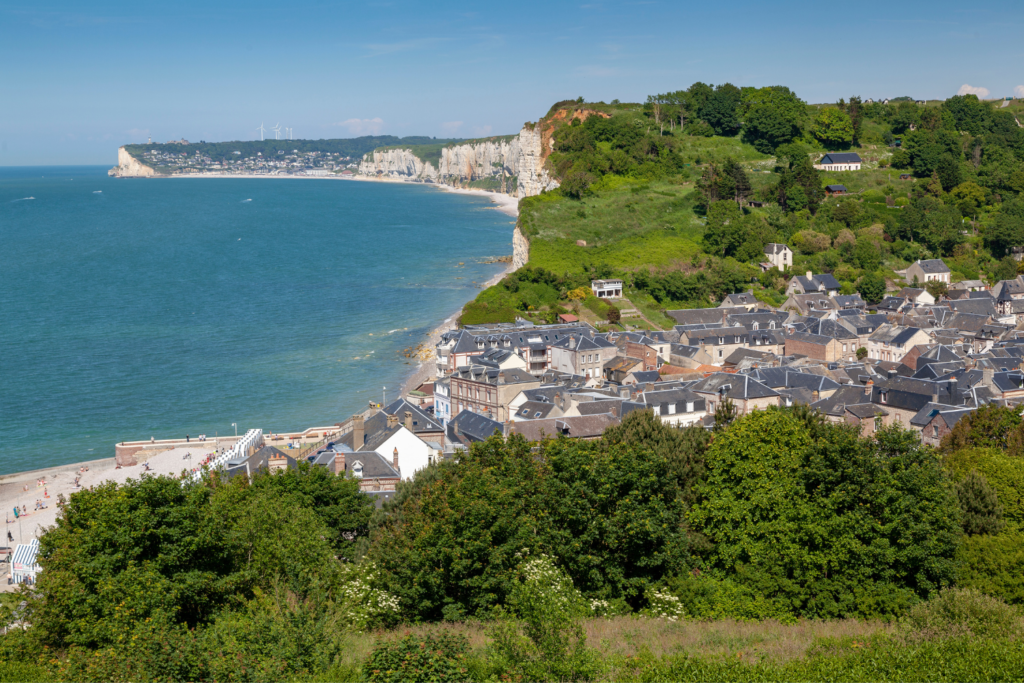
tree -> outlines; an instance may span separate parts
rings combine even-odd
[[[932,297],[937,301],[948,293],[948,286],[945,282],[936,280],[927,281],[925,288]]]
[[[956,492],[960,503],[962,514],[962,526],[965,534],[971,535],[990,534],[998,533],[1004,525],[1002,518],[1003,512],[996,493],[984,476],[973,469],[965,478],[956,485]]]
[[[886,285],[884,276],[880,272],[874,271],[865,274],[858,283],[858,291],[867,302],[876,303],[880,301],[886,295]]]
[[[717,86],[714,92],[708,97],[701,110],[701,118],[711,126],[717,135],[733,135],[739,130],[740,126],[738,111],[741,100],[741,90],[728,82]]]
[[[859,266],[863,269],[869,272],[875,272],[881,267],[882,259],[880,248],[878,244],[875,240],[865,237],[861,237],[857,241],[854,253],[855,258]]]
[[[723,175],[730,177],[732,188],[732,197],[740,206],[749,197],[752,191],[750,182],[743,167],[730,157],[727,160],[722,170]]]
[[[978,209],[985,204],[985,191],[975,183],[971,181],[967,181],[959,184],[950,191],[951,196],[959,209],[964,216],[976,217]]]
[[[951,190],[961,183],[962,175],[959,160],[954,158],[952,154],[947,153],[942,155],[936,168],[936,172],[942,185],[943,190],[947,191]]]
[[[709,209],[704,235],[704,246],[708,253],[723,256],[732,255],[746,239],[746,230],[742,220],[742,212],[734,202],[715,202]]]
[[[817,425],[820,435],[814,438],[804,422],[778,408],[748,413],[715,437],[707,452],[708,479],[698,490],[701,500],[688,514],[695,531],[705,535],[714,546],[708,561],[717,575],[758,590],[765,598],[785,601],[799,615],[820,617],[858,614],[895,614],[919,597],[953,582],[957,573],[955,558],[960,536],[959,507],[939,462],[930,449],[920,447],[916,434],[896,428],[879,431],[877,441],[860,438],[855,428],[830,424]],[[866,600],[853,598],[853,593],[874,598]],[[871,549],[885,547],[884,554]]]
[[[847,114],[850,118],[853,129],[853,137],[852,142],[854,146],[860,146],[860,136],[864,116],[863,105],[859,96],[851,96],[848,104],[845,110]]]
[[[813,135],[824,144],[830,146],[847,146],[851,143],[854,133],[854,128],[849,116],[835,107],[823,107],[818,111],[811,128]]]
[[[767,154],[774,153],[779,146],[791,142],[799,136],[801,127],[806,117],[806,104],[787,88],[782,85],[762,88],[745,90],[742,99],[743,121],[743,132],[745,140],[761,152]]]
[[[867,357],[868,353],[867,349],[863,347],[859,347],[856,351],[856,356],[858,361],[862,361]]]
[[[734,403],[729,398],[725,398],[717,404],[715,411],[715,431],[721,431],[725,429],[736,419],[738,412]]]
[[[998,258],[1009,254],[1012,247],[1019,246],[1024,246],[1024,219],[1002,212],[996,215],[994,223],[985,232],[985,241],[994,256]]]
[[[678,428],[667,425],[650,410],[634,410],[618,425],[611,427],[604,432],[603,440],[606,446],[623,446],[635,449],[649,450],[667,461],[670,473],[674,477],[684,501],[688,504],[694,500],[694,489],[705,477],[704,453],[710,440],[710,433],[701,426]]]
[[[687,556],[679,490],[664,458],[647,449],[622,445],[604,448],[601,444],[559,438],[543,443],[539,457],[520,436],[505,440],[497,435],[474,446],[457,460],[441,463],[429,480],[389,504],[371,528],[371,543],[368,555],[382,571],[382,582],[399,597],[405,617],[436,620],[447,614],[485,615],[508,599],[523,552],[552,554],[586,596],[595,599],[623,599],[638,605],[645,588],[663,573],[686,568]]]
[[[596,179],[592,174],[584,171],[571,171],[564,178],[559,188],[560,192],[567,197],[578,200],[587,194],[590,186]]]
[[[1013,443],[1012,435],[1019,433],[1022,427],[1022,418],[1017,410],[992,403],[981,405],[976,411],[963,416],[943,438],[939,447],[942,452],[949,454],[968,448],[996,448],[1004,450],[1010,449]]]

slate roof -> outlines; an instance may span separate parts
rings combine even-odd
[[[692,386],[692,391],[706,393],[721,393],[725,387],[724,396],[732,400],[741,400],[766,397],[777,396],[776,392],[747,375],[722,373],[715,373],[707,378],[698,382]]]
[[[548,417],[551,412],[556,410],[557,406],[553,403],[536,401],[527,401],[520,406],[516,411],[515,415],[517,419],[523,420],[528,419],[543,419]]]
[[[828,153],[817,163],[822,164],[842,164],[863,163],[858,153]]]
[[[681,325],[704,324],[721,324],[724,319],[724,314],[723,309],[715,308],[707,308],[705,309],[696,309],[674,310],[666,311],[666,315],[674,319]]]
[[[826,190],[832,192],[847,192],[847,188],[843,185],[826,185]]]
[[[379,420],[386,426],[386,415],[396,415],[399,419],[400,423],[404,423],[404,414],[407,410],[412,413],[413,426],[412,431],[417,434],[421,432],[442,432],[443,428],[440,422],[420,407],[403,399],[398,399],[381,410],[377,415],[385,414]],[[372,418],[368,421],[376,424]],[[368,429],[364,423],[364,432]]]
[[[637,383],[644,382],[656,382],[660,380],[660,374],[656,371],[633,371],[631,374]]]
[[[723,300],[723,304],[727,302],[737,306],[756,305],[759,303],[752,293],[746,292],[742,293],[735,293],[727,295]]]
[[[503,424],[487,417],[464,409],[449,422],[449,431],[453,431],[464,436],[470,441],[484,441],[495,433],[504,434]]]
[[[775,255],[789,250],[791,251],[787,245],[779,243],[767,243],[764,248],[764,253],[770,255]]]
[[[856,308],[861,309],[865,307],[866,303],[860,295],[859,292],[851,295],[835,295],[833,298],[839,306],[841,308]]]
[[[941,259],[930,259],[928,260],[919,260],[915,263],[926,273],[947,273],[952,272]]]
[[[346,455],[346,464],[345,471],[354,472],[357,462],[362,464],[362,474],[361,479],[400,479],[401,475],[390,462],[374,451],[362,451]]]
[[[510,425],[509,434],[521,434],[527,441],[535,442],[547,438],[562,436],[573,438],[595,438],[601,436],[607,428],[619,424],[620,420],[612,414],[601,414],[515,422]]]
[[[983,315],[989,317],[996,315],[995,303],[995,299],[991,298],[986,298],[982,299],[965,299],[949,301],[945,303],[949,308],[957,313],[968,313],[976,315]]]
[[[910,419],[910,423],[918,428],[922,428],[927,425],[938,415],[946,423],[947,427],[951,429],[964,416],[974,412],[977,408],[976,407],[952,408],[947,405],[928,402],[916,415]]]
[[[618,399],[610,399],[590,401],[584,401],[577,404],[577,409],[581,415],[595,415],[608,413],[616,416],[620,415],[623,402],[622,398]]]

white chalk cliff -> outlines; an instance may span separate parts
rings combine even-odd
[[[433,163],[419,159],[410,149],[392,149],[375,151],[364,156],[358,170],[361,175],[431,182],[459,186],[463,183],[490,177],[499,180],[500,191],[521,198],[535,195],[546,189],[553,189],[559,186],[543,168],[542,138],[539,127],[525,126],[518,135],[508,138],[498,138],[451,145],[443,148],[436,168]]]
[[[123,146],[118,149],[118,165],[108,171],[108,175],[119,177],[151,177],[157,175],[154,169],[140,162],[129,154]]]

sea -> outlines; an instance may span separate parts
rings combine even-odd
[[[107,167],[0,167],[0,474],[111,457],[118,441],[242,433],[252,427],[280,433],[339,422],[373,402],[392,401],[418,362],[404,355],[478,293],[481,284],[501,271],[503,264],[483,263],[490,257],[510,254],[514,219],[496,210],[486,197],[442,192],[430,186],[319,179],[225,178],[118,179],[106,176]]]

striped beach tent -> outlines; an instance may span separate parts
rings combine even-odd
[[[39,539],[33,539],[29,544],[17,544],[11,562],[11,574],[14,583],[34,583],[41,568],[36,562],[39,549]]]

